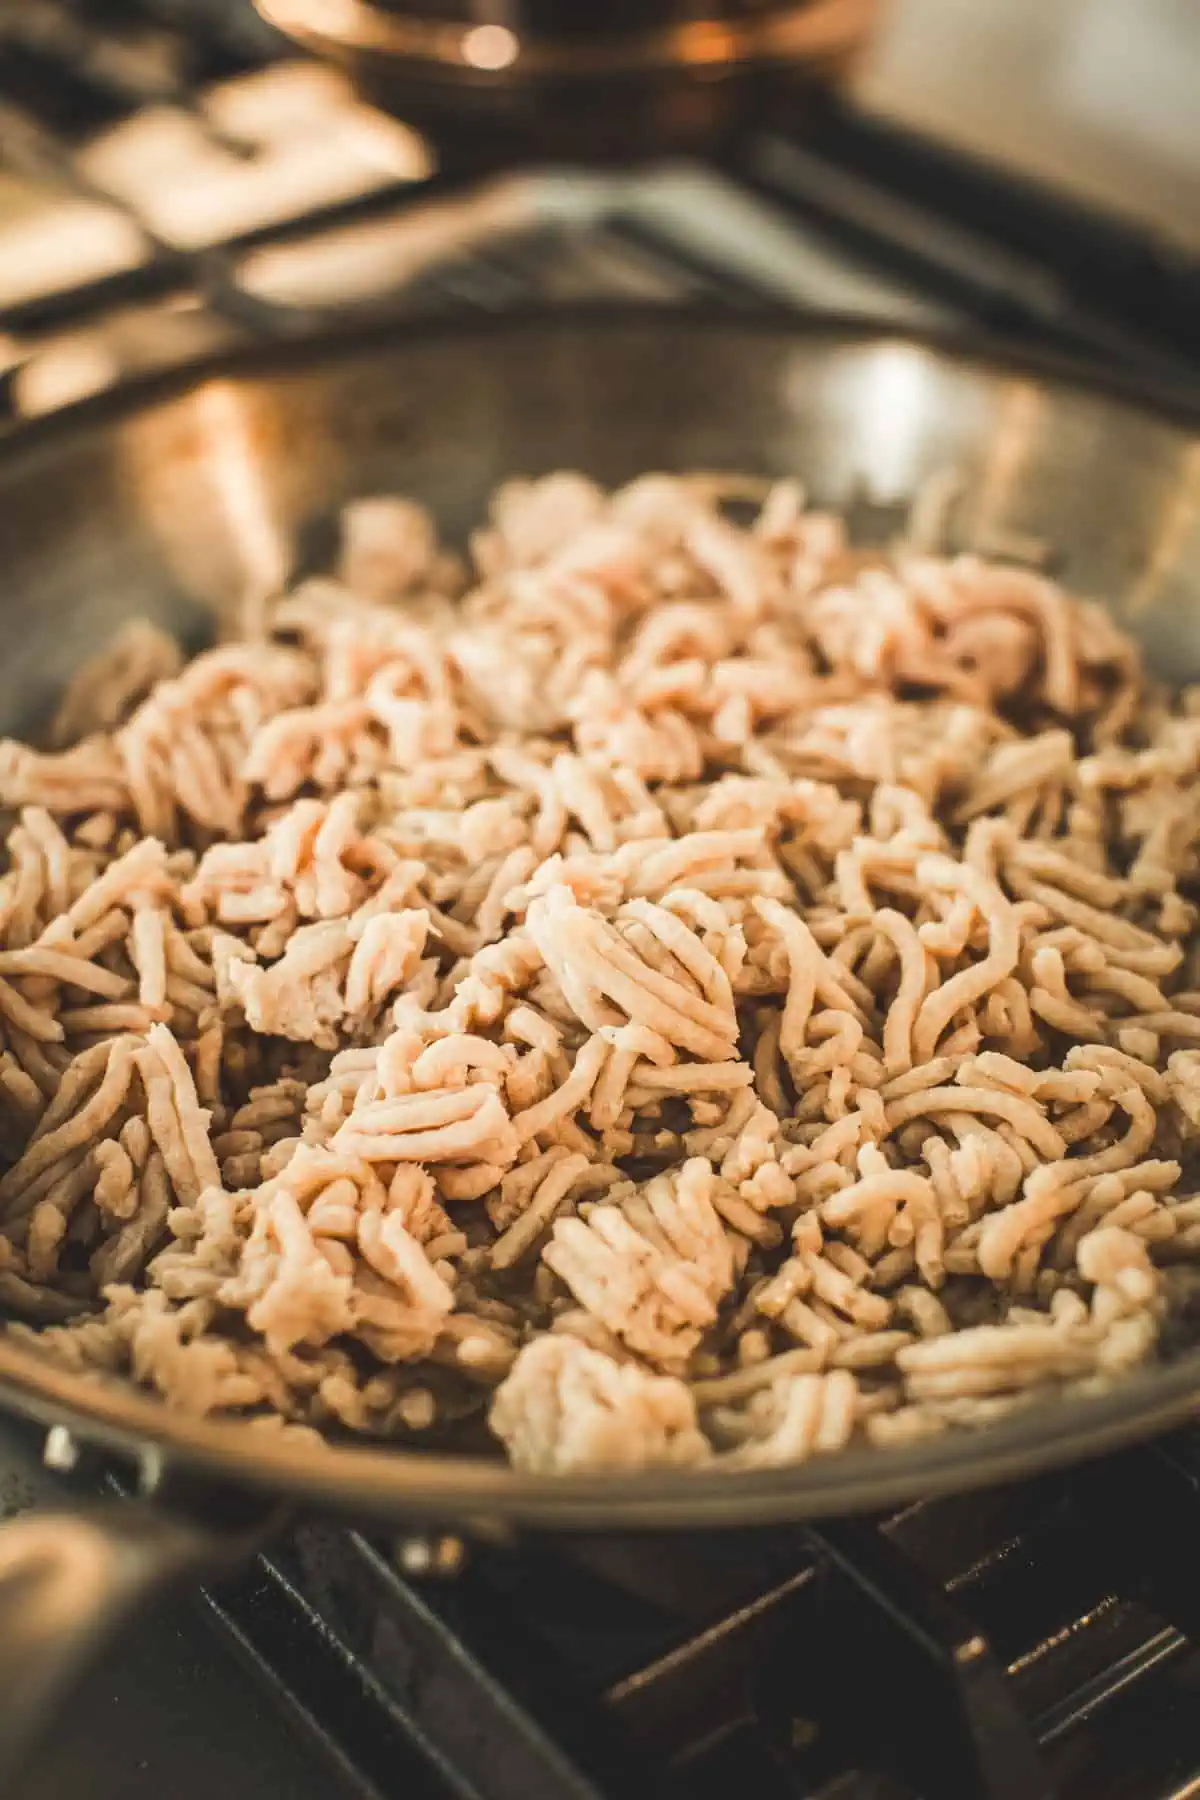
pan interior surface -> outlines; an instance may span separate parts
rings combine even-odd
[[[113,400],[92,401],[11,436],[0,451],[0,525],[8,563],[0,603],[6,649],[0,665],[0,732],[30,732],[69,678],[130,615],[146,615],[197,648],[247,603],[329,560],[339,506],[357,495],[406,492],[430,507],[448,537],[463,540],[501,480],[570,467],[611,485],[649,470],[716,470],[799,478],[814,502],[843,510],[862,535],[892,536],[917,492],[944,482],[955,546],[1028,552],[1076,590],[1102,601],[1142,644],[1150,669],[1176,683],[1200,679],[1200,440],[1184,417],[1028,364],[840,324],[567,313],[509,322],[434,327],[249,355]],[[788,1470],[544,1480],[520,1476],[500,1463],[388,1449],[311,1448],[234,1425],[194,1421],[138,1394],[49,1368],[29,1352],[0,1338],[0,1392],[17,1408],[138,1456],[146,1474],[170,1460],[367,1512],[566,1524],[736,1522],[836,1511],[1000,1479],[1127,1441],[1185,1417],[1200,1394],[1200,1355],[1151,1371],[1089,1401],[1043,1402],[992,1427],[901,1451],[857,1450]]]

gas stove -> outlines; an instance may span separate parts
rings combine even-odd
[[[0,0],[0,420],[47,411],[74,397],[211,352],[370,317],[589,301],[752,307],[765,302],[896,322],[989,331],[1177,382],[1200,380],[1200,263],[1180,244],[1118,218],[1089,213],[1053,189],[996,171],[871,113],[828,104],[796,131],[774,116],[707,162],[673,160],[610,173],[535,167],[479,172],[461,143],[444,156],[411,130],[359,103],[336,72],[297,59],[242,0]]]
[[[302,1524],[238,1578],[148,1620],[90,1679],[28,1783],[22,1800],[258,1800],[605,1800],[752,1790],[760,1800],[1165,1800],[1200,1794],[1200,1591],[1193,1546],[1200,1519],[1200,1445],[1187,1435],[1100,1464],[979,1496],[927,1502],[892,1518],[649,1542],[608,1538],[464,1546],[435,1540],[377,1541],[322,1522]],[[677,161],[606,173],[530,167],[481,173],[358,103],[337,75],[303,62],[232,0],[0,0],[0,427],[198,356],[339,323],[582,301],[750,309],[768,303],[914,325],[992,332],[1172,386],[1200,388],[1200,271],[1183,248],[870,116],[832,105],[801,133],[774,119],[708,163]],[[31,1433],[0,1426],[0,1508],[19,1511],[54,1491]]]

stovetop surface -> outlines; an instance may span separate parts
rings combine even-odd
[[[1178,1800],[1200,1793],[1200,1577],[1196,1577],[1197,1449],[1185,1441],[1003,1492],[914,1508],[892,1521],[659,1542],[537,1542],[475,1550],[459,1579],[432,1585],[398,1575],[390,1545],[310,1522],[220,1590],[168,1605],[130,1633],[89,1680],[17,1800],[439,1800],[629,1800],[754,1792],[756,1800]],[[832,113],[815,135],[761,131],[714,165],[672,162],[620,174],[530,169],[482,180],[439,173],[428,145],[357,106],[336,79],[284,58],[245,8],[214,0],[127,0],[103,8],[61,0],[0,0],[0,425],[218,348],[294,335],[330,318],[484,311],[581,299],[746,307],[765,300],[903,323],[976,325],[1181,384],[1200,381],[1200,274],[1178,256],[853,117]],[[0,1421],[0,1506],[13,1511],[53,1495],[35,1435]]]
[[[797,119],[778,109],[707,164],[672,161],[605,175],[553,168],[480,173],[458,145],[450,163],[414,133],[357,102],[340,76],[297,59],[237,0],[0,0],[0,418],[41,412],[137,373],[243,343],[299,334],[320,321],[584,299],[748,307],[765,300],[892,321],[977,327],[1175,380],[1200,379],[1200,268],[1179,245],[1121,218],[1087,214],[1055,190],[1035,188],[897,129],[878,114],[831,106]]]
[[[1192,1432],[1097,1464],[986,1493],[913,1505],[889,1519],[650,1538],[529,1538],[512,1545],[472,1545],[453,1579],[418,1579],[402,1571],[413,1547],[308,1519],[270,1545],[249,1569],[201,1594],[168,1603],[128,1633],[90,1677],[14,1800],[251,1800],[675,1800],[722,1800],[745,1788],[768,1800],[1186,1800],[1200,1790],[1200,1584],[1193,1548],[1200,1507],[1200,1440]],[[0,1504],[11,1511],[63,1497],[28,1428],[0,1426]],[[87,1489],[97,1471],[84,1469],[73,1484]]]

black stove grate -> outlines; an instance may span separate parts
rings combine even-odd
[[[1192,1544],[1200,1510],[1191,1440],[982,1495],[919,1504],[886,1521],[841,1521],[819,1527],[661,1538],[531,1540],[517,1549],[477,1548],[454,1581],[415,1581],[399,1573],[385,1546],[328,1527],[310,1526],[259,1562],[253,1581],[207,1599],[211,1610],[301,1723],[353,1774],[363,1794],[419,1793],[468,1800],[608,1800],[611,1795],[774,1800],[1178,1800],[1200,1785],[1200,1620]]]

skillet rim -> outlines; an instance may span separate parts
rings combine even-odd
[[[449,312],[409,319],[367,316],[317,324],[312,330],[289,331],[270,341],[240,343],[161,369],[139,373],[95,393],[0,427],[0,465],[55,438],[178,398],[206,381],[288,375],[320,360],[354,360],[373,349],[398,342],[416,344],[466,337],[496,339],[565,327],[600,331],[669,326],[671,331],[724,331],[731,335],[771,333],[850,344],[908,344],[955,362],[978,365],[986,371],[1025,375],[1089,393],[1186,429],[1200,431],[1200,368],[1185,387],[1186,374],[1110,367],[1049,347],[1029,347],[987,329],[830,310],[799,313],[788,305],[765,302],[733,310],[702,301],[677,306],[650,302],[575,302],[535,304],[516,312]]]
[[[993,1425],[891,1450],[865,1446],[788,1468],[764,1470],[656,1470],[588,1476],[523,1476],[501,1460],[359,1445],[313,1445],[234,1421],[208,1421],[171,1410],[138,1389],[61,1370],[0,1337],[0,1406],[134,1463],[144,1490],[154,1491],[180,1474],[293,1497],[320,1508],[486,1529],[506,1526],[652,1528],[752,1524],[881,1508],[929,1495],[990,1485],[1119,1448],[1200,1415],[1200,1351],[1123,1379],[1102,1395],[1034,1403]],[[519,314],[455,315],[408,321],[353,321],[268,345],[248,344],[135,378],[0,433],[0,471],[44,447],[180,398],[208,380],[257,381],[365,358],[375,349],[468,338],[487,341],[539,331],[687,330],[750,338],[764,334],[850,347],[903,343],[983,374],[1013,374],[1084,394],[1189,431],[1200,431],[1200,386],[1182,391],[1158,377],[1094,367],[1070,355],[1024,348],[982,332],[833,313],[797,314],[787,307],[765,306],[733,314],[717,308],[589,305],[525,308]]]

